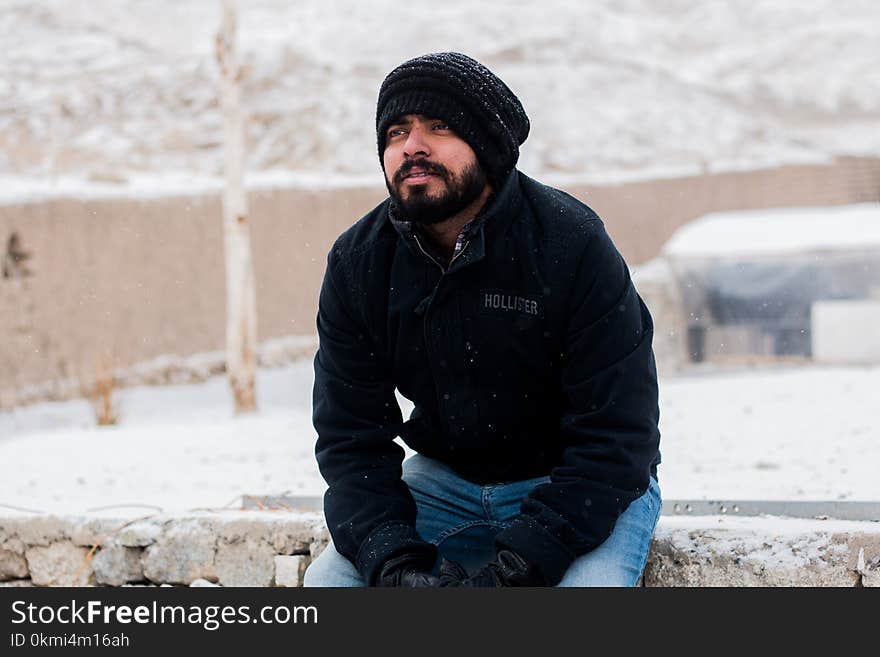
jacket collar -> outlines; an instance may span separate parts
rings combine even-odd
[[[519,173],[515,168],[507,176],[489,204],[468,226],[468,246],[454,261],[447,271],[452,271],[485,258],[486,240],[496,239],[501,236],[517,214],[522,197],[519,182]],[[395,204],[391,201],[388,205],[387,217],[408,247],[418,256],[424,257],[417,243],[412,222],[397,215]]]

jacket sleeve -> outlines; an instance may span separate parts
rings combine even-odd
[[[394,440],[403,424],[390,373],[379,356],[362,319],[350,311],[352,282],[338,279],[332,250],[320,294],[317,321],[319,348],[314,361],[313,422],[317,432],[316,455],[320,471],[328,485],[324,499],[325,518],[336,549],[353,563],[368,584],[374,584],[382,564],[388,559],[404,552],[423,553],[428,560],[436,559],[436,548],[419,537],[415,529],[416,506],[408,487],[401,479],[404,451]]]
[[[516,551],[540,569],[550,585],[558,583],[573,560],[599,546],[610,535],[620,514],[647,490],[652,463],[658,455],[659,433],[658,383],[652,347],[653,325],[649,311],[635,290],[626,265],[607,234],[601,221],[596,218],[582,227],[590,234],[586,246],[578,239],[582,252],[579,264],[572,266],[574,274],[561,375],[564,408],[559,427],[563,448],[563,462],[551,472],[549,483],[535,487],[523,502],[520,515],[495,538],[498,545]]]

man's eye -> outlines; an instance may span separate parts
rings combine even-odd
[[[448,130],[451,128],[447,125],[449,124],[441,123],[438,123],[434,124],[434,129],[439,130]]]
[[[389,130],[388,134],[388,138],[392,138],[405,133],[403,129],[395,128],[397,129],[393,129]]]

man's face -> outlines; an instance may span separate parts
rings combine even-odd
[[[487,178],[472,148],[441,120],[410,114],[401,117],[388,127],[383,160],[388,190],[406,218],[422,224],[436,224],[450,217],[472,204],[487,186]]]

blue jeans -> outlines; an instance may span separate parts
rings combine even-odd
[[[519,512],[522,500],[535,486],[550,481],[548,476],[501,484],[479,485],[461,478],[447,466],[435,460],[416,454],[403,462],[403,479],[409,487],[417,505],[416,529],[422,538],[436,545],[441,556],[458,562],[470,572],[484,565],[495,556],[494,537]],[[631,504],[619,518],[610,537],[594,550],[572,562],[558,587],[618,586],[637,586],[646,563],[654,530],[661,511],[661,496],[658,482],[652,476],[647,492]],[[338,553],[331,542],[307,569],[304,579],[305,587],[351,587],[364,586],[365,582],[350,561]]]

